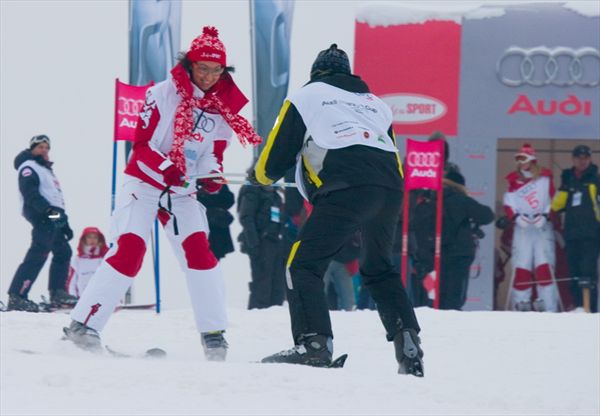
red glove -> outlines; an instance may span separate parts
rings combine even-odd
[[[197,185],[204,191],[210,194],[214,194],[218,192],[222,187],[225,181],[225,179],[221,176],[211,178],[202,178],[197,180]],[[221,172],[215,171],[211,171],[211,174],[221,174]]]
[[[165,184],[169,186],[183,186],[185,183],[185,175],[174,165],[169,165],[163,172],[163,176]]]

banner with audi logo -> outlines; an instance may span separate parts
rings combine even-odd
[[[155,83],[153,83],[143,86],[133,86],[122,82],[117,79],[116,82],[114,139],[116,141],[122,140],[129,141],[133,141],[139,114],[144,106],[146,90]]]
[[[460,63],[461,25],[451,20],[432,20],[421,24],[416,24],[381,26],[371,26],[367,23],[357,21],[355,28],[355,46],[354,69],[368,84],[373,92],[382,98],[392,108],[394,132],[399,135],[429,135],[437,129],[451,136],[458,134],[458,94]]]
[[[407,192],[414,189],[427,189],[440,190],[441,186],[444,168],[444,146],[442,141],[438,140],[427,142],[423,142],[407,139],[406,144],[405,180],[405,188]]]

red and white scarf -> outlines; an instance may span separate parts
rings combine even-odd
[[[202,134],[193,132],[194,121],[193,116],[193,108],[199,108],[209,113],[220,114],[236,134],[240,142],[244,146],[248,143],[255,146],[261,143],[262,139],[254,130],[249,122],[243,117],[237,114],[248,101],[227,72],[223,74],[217,83],[201,98],[192,96],[194,89],[188,73],[182,64],[178,64],[171,71],[178,95],[182,98],[176,110],[174,125],[174,138],[169,157],[174,164],[185,174],[186,170],[184,151],[185,140],[203,140]]]

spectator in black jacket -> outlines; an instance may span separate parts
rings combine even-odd
[[[464,177],[457,171],[448,171],[444,179],[443,205],[440,294],[440,309],[452,309],[459,310],[464,306],[468,289],[470,267],[475,257],[476,245],[476,238],[481,237],[479,226],[491,223],[494,219],[494,213],[490,208],[479,203],[467,195]],[[425,221],[419,215],[413,218],[414,228],[417,235],[419,263],[429,265],[430,271],[433,267],[435,236],[435,194],[424,194],[423,198],[419,201],[415,213],[422,215],[427,215],[434,220]]]
[[[46,135],[38,135],[31,139],[29,148],[19,153],[15,159],[14,166],[18,173],[19,188],[23,201],[22,214],[33,226],[31,245],[23,261],[16,271],[8,291],[9,296],[8,309],[35,312],[39,312],[39,306],[28,298],[28,294],[51,251],[53,255],[50,270],[48,287],[50,295],[50,301],[57,306],[72,306],[77,302],[77,298],[68,294],[65,289],[72,251],[68,243],[73,237],[73,232],[69,226],[60,185],[52,170],[52,163],[49,159],[50,141]]]
[[[217,193],[211,194],[205,192],[200,189],[197,193],[197,200],[202,203],[207,210],[206,214],[209,225],[209,243],[212,251],[217,259],[220,260],[228,254],[234,251],[233,243],[230,230],[230,225],[234,219],[233,215],[228,210],[234,205],[235,199],[234,195],[227,185],[223,185]]]
[[[281,217],[282,199],[275,187],[269,186],[263,186],[243,185],[238,195],[238,217],[243,229],[238,239],[241,251],[249,256],[250,260],[252,279],[249,285],[250,293],[248,309],[259,309],[277,305],[282,305],[285,297],[285,288],[284,284],[285,274],[284,244],[282,236],[285,219]]]
[[[577,306],[586,306],[581,292],[590,294],[589,307],[593,312],[598,312],[597,297],[597,266],[600,249],[600,178],[597,166],[590,161],[592,153],[590,147],[583,145],[578,145],[572,150],[573,167],[562,171],[559,191],[555,196],[551,206],[554,211],[564,212],[564,237],[568,260],[569,272],[573,280],[572,292]]]

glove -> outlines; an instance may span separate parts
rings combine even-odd
[[[206,192],[210,194],[214,194],[219,192],[226,180],[221,176],[210,178],[202,178],[198,179],[196,183],[197,185],[197,189]],[[214,174],[220,174],[222,173],[214,170],[209,173]]]
[[[531,224],[523,215],[517,214],[517,216],[515,218],[515,224],[520,227],[522,228],[526,228]]]
[[[66,240],[70,242],[73,238],[74,234],[68,223],[68,221],[62,229],[63,235],[64,235]]]
[[[163,172],[163,176],[165,184],[169,186],[183,186],[185,183],[185,175],[181,171],[181,170],[174,165],[169,165]]]
[[[50,206],[46,211],[46,216],[52,225],[53,224],[56,229],[62,229],[67,223],[67,216],[61,208]]]
[[[533,223],[534,227],[538,228],[536,229],[540,229],[542,228],[546,225],[547,221],[547,218],[545,214],[537,214],[534,216]]]

